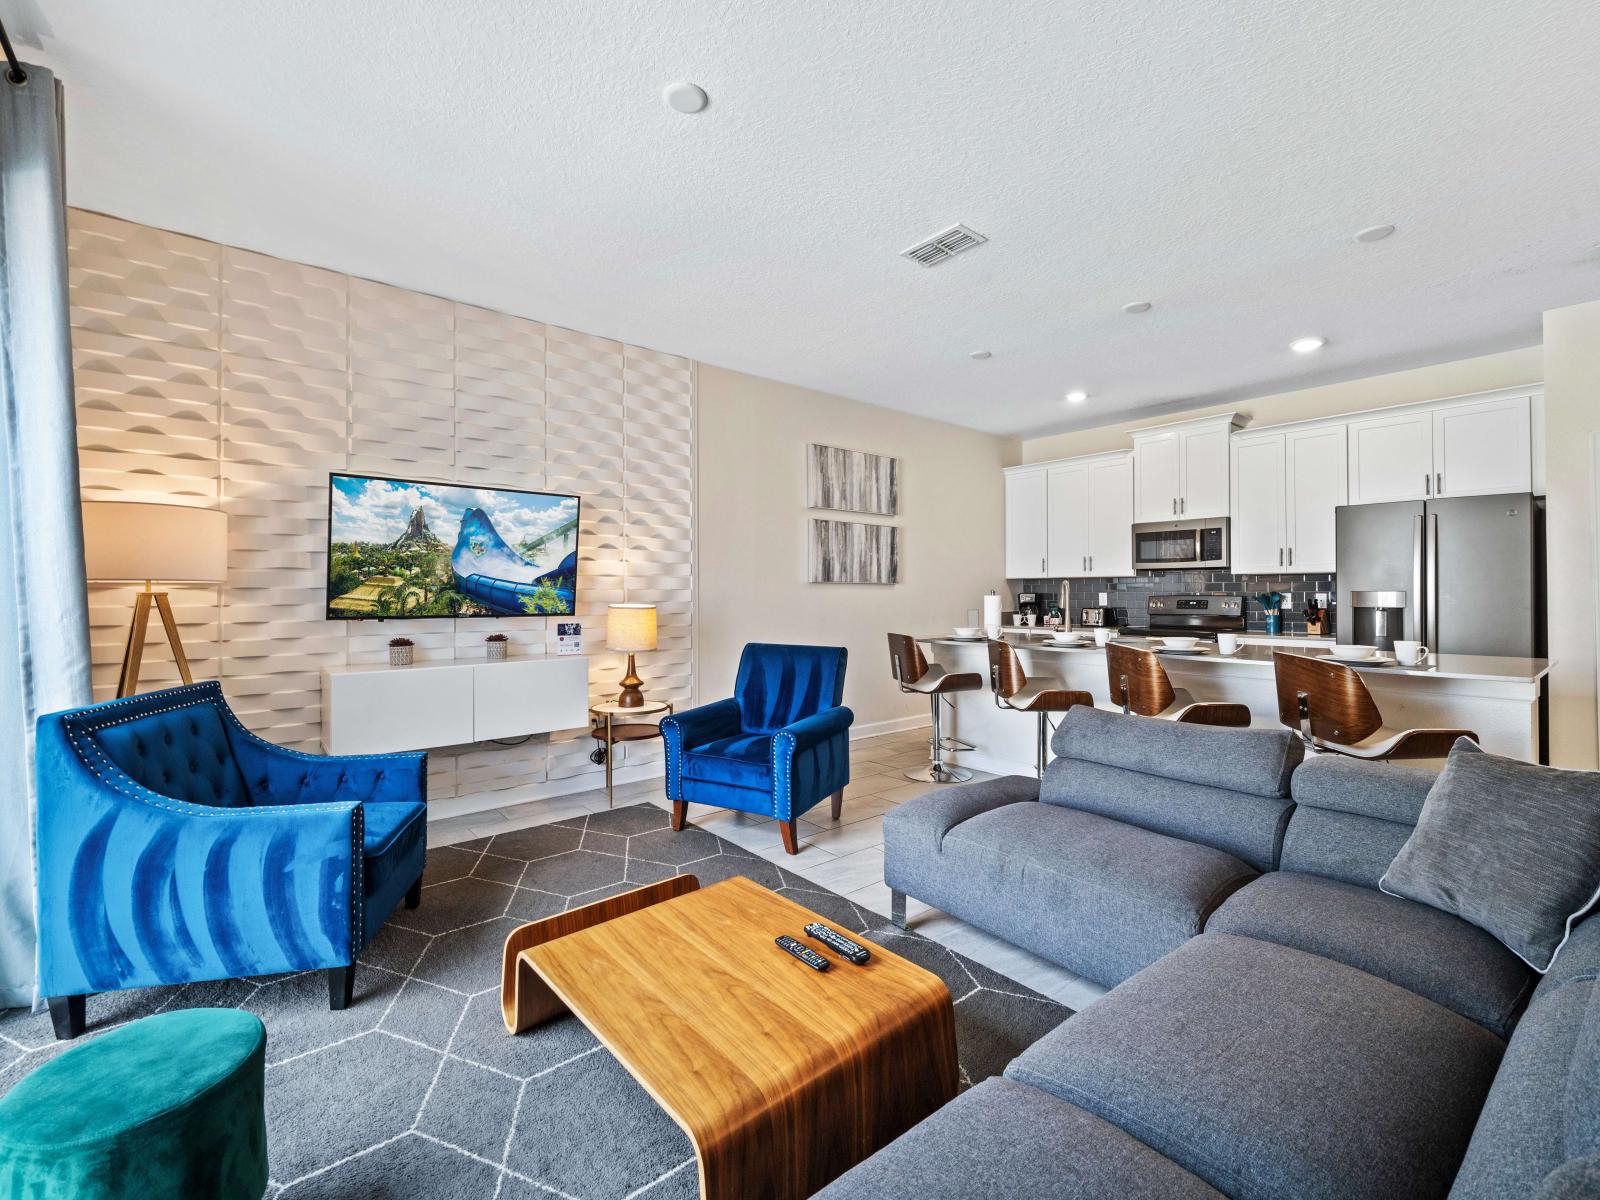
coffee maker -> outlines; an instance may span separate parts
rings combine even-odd
[[[1015,612],[1020,619],[1019,624],[1026,626],[1035,626],[1041,624],[1041,606],[1038,594],[1029,592],[1021,592],[1016,595],[1016,605]]]

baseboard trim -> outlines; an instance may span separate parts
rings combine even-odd
[[[908,731],[931,726],[931,717],[925,714],[875,722],[854,724],[851,728],[850,740],[855,741],[893,733]]]

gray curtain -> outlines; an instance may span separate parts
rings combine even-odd
[[[34,722],[38,714],[87,702],[90,696],[86,590],[84,578],[68,302],[60,87],[50,72],[30,65],[22,85],[0,78],[0,433],[0,743],[0,1008],[34,1004],[36,961],[33,835],[35,794],[32,760]]]

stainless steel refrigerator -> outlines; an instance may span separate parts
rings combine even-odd
[[[1340,506],[1336,511],[1337,592],[1336,626],[1340,642],[1391,646],[1398,639],[1420,640],[1434,652],[1540,658],[1544,654],[1544,577],[1542,500],[1529,493]]]

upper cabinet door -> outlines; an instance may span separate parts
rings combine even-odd
[[[1430,498],[1433,493],[1433,414],[1427,410],[1354,419],[1348,423],[1348,482],[1349,504],[1361,504]]]
[[[1268,574],[1284,570],[1287,555],[1285,437],[1277,434],[1233,439],[1232,453],[1231,550],[1230,569],[1237,574]]]
[[[1132,535],[1134,496],[1132,455],[1095,462],[1089,465],[1090,516],[1089,539],[1089,573],[1094,576],[1130,576],[1134,575]]]
[[[1285,439],[1288,508],[1287,513],[1288,566],[1299,572],[1332,573],[1336,568],[1336,508],[1348,502],[1347,429],[1342,425],[1288,432]]]
[[[1228,428],[1220,428],[1182,433],[1182,461],[1183,489],[1179,495],[1179,517],[1220,517],[1228,515],[1230,500],[1229,472],[1230,434]]]
[[[1174,520],[1178,515],[1179,500],[1182,494],[1182,451],[1180,434],[1174,432],[1136,439],[1134,454],[1135,472],[1135,521]]]
[[[1008,473],[1005,477],[1005,572],[1008,579],[1033,578],[1044,574],[1046,569],[1047,537],[1046,471],[1042,468],[1034,471]]]
[[[1529,396],[1518,396],[1443,407],[1433,410],[1434,496],[1458,496],[1530,491],[1532,487],[1531,408]]]
[[[1054,577],[1088,576],[1090,506],[1089,468],[1081,463],[1051,467],[1047,471],[1047,574]]]

